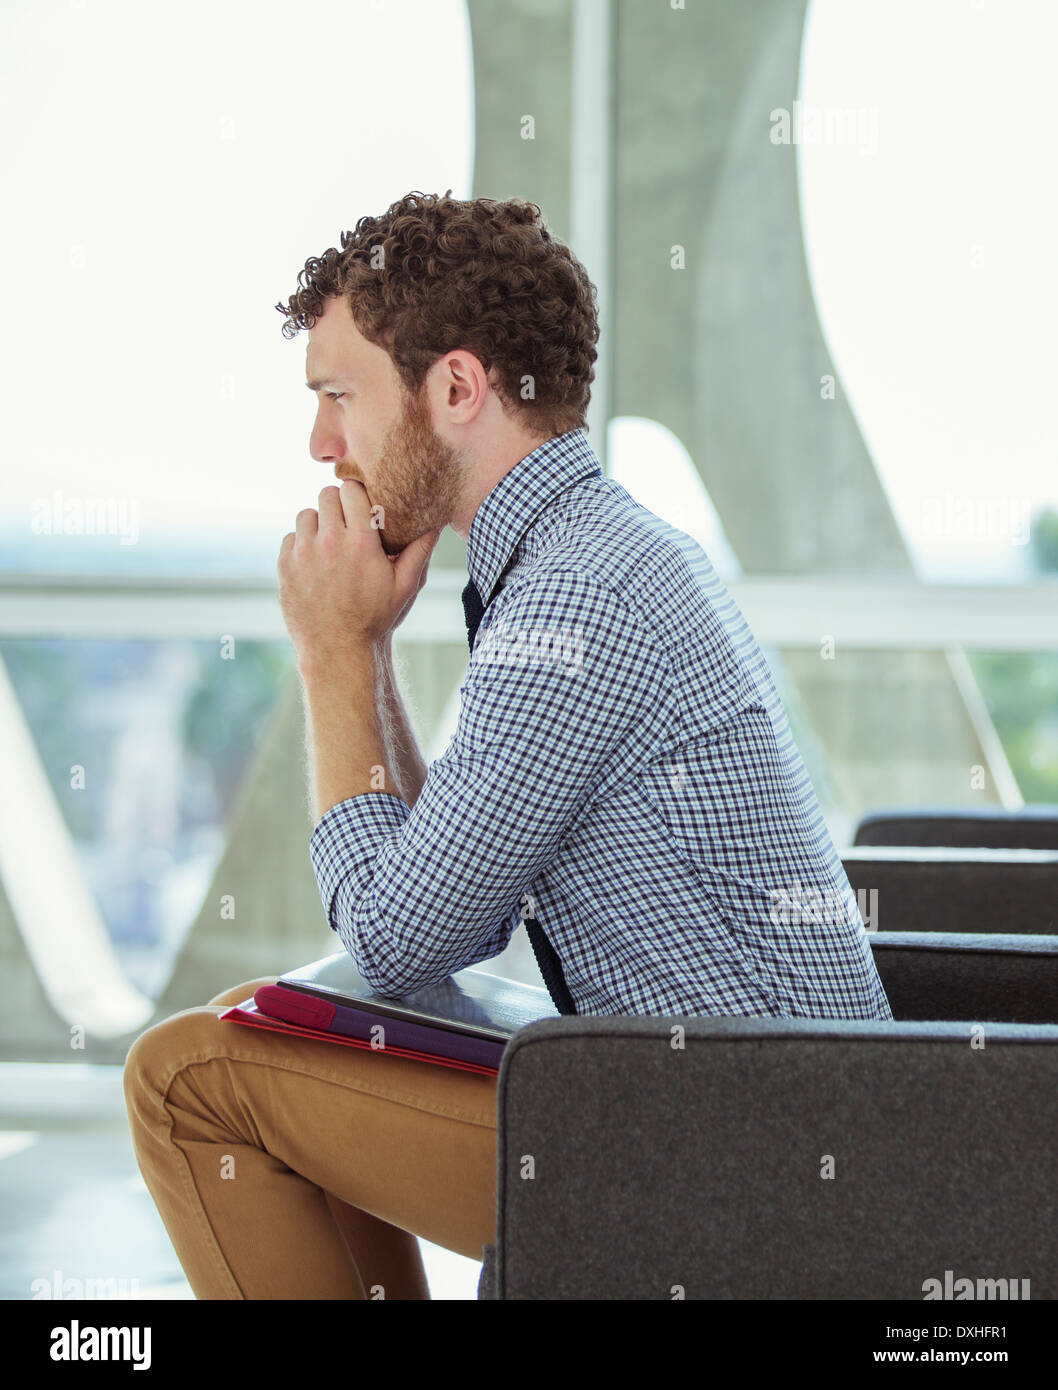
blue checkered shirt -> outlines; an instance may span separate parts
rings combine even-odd
[[[524,918],[535,917],[557,953],[577,1013],[891,1019],[857,901],[827,828],[762,651],[701,546],[647,509],[603,472],[582,428],[551,438],[516,464],[481,502],[467,536],[467,567],[486,607],[464,679],[456,733],[432,766],[413,808],[388,791],[359,794],[328,809],[311,832],[310,854],[328,919],[365,979],[386,997],[411,992],[501,953]]]

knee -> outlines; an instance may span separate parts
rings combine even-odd
[[[127,1107],[132,1108],[137,1097],[149,1092],[164,1096],[175,1075],[186,1066],[220,1055],[225,1035],[220,1030],[231,1025],[220,1025],[218,1006],[227,1007],[252,999],[255,990],[262,985],[274,983],[277,977],[269,976],[245,982],[214,996],[207,1005],[188,1008],[154,1024],[135,1039],[126,1056],[123,1072],[123,1084]]]
[[[123,1084],[126,1106],[131,1117],[136,1114],[148,1098],[164,1098],[174,1077],[185,1067],[217,1055],[220,1050],[219,1022],[217,1010],[206,1006],[182,1011],[151,1026],[134,1041],[127,1054],[123,1069]]]

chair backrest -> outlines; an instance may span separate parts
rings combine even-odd
[[[1058,932],[1058,851],[880,847],[855,847],[842,851],[842,861],[868,928],[884,931],[915,932],[921,931],[1048,934]]]
[[[870,932],[875,963],[896,1021],[997,1021],[1028,1024],[1058,1024],[1058,935]]]
[[[1054,1135],[1058,1132],[1058,1027],[1005,1024],[856,1022],[735,1018],[567,1017],[541,1019],[516,1033],[503,1056],[498,1083],[497,1245],[487,1247],[478,1296],[505,1299],[902,1299],[959,1298],[1055,1299],[1058,1295],[1058,1241],[1048,1215],[1055,1207]]]
[[[1058,850],[1058,805],[1036,804],[1013,810],[992,806],[979,808],[951,807],[895,807],[879,808],[863,817],[856,830],[853,844],[858,845],[979,848],[1043,849]]]

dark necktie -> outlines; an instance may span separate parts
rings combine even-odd
[[[543,978],[555,1005],[562,1014],[576,1014],[577,1010],[564,979],[561,962],[537,921],[533,918],[524,918],[527,934]],[[479,592],[472,579],[463,590],[462,597],[467,629],[469,646],[472,653],[476,635],[484,610]]]

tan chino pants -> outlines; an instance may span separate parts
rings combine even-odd
[[[245,983],[147,1028],[129,1049],[124,1070],[124,1090],[137,1162],[195,1295],[200,1299],[426,1299],[430,1296],[416,1236],[478,1261],[495,1237],[496,1079],[374,1051],[269,1032],[219,1019],[226,1008],[249,999],[270,977]]]

